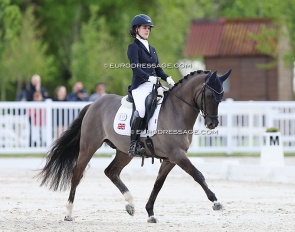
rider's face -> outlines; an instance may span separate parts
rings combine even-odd
[[[138,34],[145,39],[148,39],[151,29],[151,28],[150,26],[142,25],[140,26],[139,26],[137,30],[138,30]]]

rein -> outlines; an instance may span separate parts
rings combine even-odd
[[[218,94],[224,93],[223,92],[223,90],[219,93],[215,90],[209,86],[205,83],[203,83],[203,86],[201,90],[198,94],[195,101],[196,105],[196,106],[187,102],[173,93],[172,92],[170,89],[169,92],[171,94],[178,99],[192,108],[196,111],[201,113],[201,115],[205,118],[207,117],[215,119],[218,118],[218,115],[209,115],[206,111],[206,106],[205,93],[205,89],[207,88],[211,91],[213,91]],[[198,106],[197,101],[200,95],[201,95],[201,107]]]

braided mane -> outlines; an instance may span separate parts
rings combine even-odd
[[[202,73],[207,74],[211,72],[212,71],[206,70],[199,70],[192,72],[185,76],[176,83],[175,84],[170,90],[171,91],[173,91],[174,88],[179,85],[183,83],[182,82],[190,77],[195,75],[196,73],[199,74],[204,74]]]
[[[175,84],[172,88],[167,91],[164,91],[164,97],[162,105],[165,102],[170,92],[172,92],[175,88],[177,86],[182,84],[184,80],[186,80],[193,76],[197,73],[198,74],[208,74],[212,72],[208,70],[199,70],[192,72],[185,76],[176,83]]]

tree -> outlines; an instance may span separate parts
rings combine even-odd
[[[117,81],[111,81],[115,76],[111,69],[110,65],[115,64],[116,58],[116,51],[113,47],[113,41],[108,30],[104,16],[97,16],[98,7],[93,5],[91,7],[91,16],[88,22],[82,25],[81,34],[81,39],[76,42],[72,45],[72,53],[71,64],[70,68],[72,75],[70,82],[72,84],[77,81],[82,81],[87,90],[95,91],[95,83],[100,82],[105,82],[108,89],[117,89],[122,81],[120,78],[116,77]]]
[[[198,4],[196,4],[194,0],[180,1],[166,0],[161,1],[157,1],[151,9],[150,16],[151,14],[155,26],[152,30],[149,40],[151,44],[155,44],[160,61],[163,65],[168,68],[163,68],[167,74],[172,76],[176,81],[182,77],[177,67],[177,64],[182,57],[183,48],[185,43],[186,35],[190,27],[190,22],[193,17],[199,17],[203,16],[201,10],[198,10]]]
[[[5,50],[3,57],[2,63],[3,71],[1,76],[2,84],[2,88],[4,85],[4,94],[7,87],[15,88],[15,83],[17,83],[17,90],[20,90],[20,88],[30,81],[32,75],[36,73],[40,74],[44,83],[45,83],[51,79],[51,75],[55,75],[54,74],[56,70],[53,64],[53,57],[47,56],[46,53],[47,46],[42,41],[40,38],[41,34],[36,29],[36,22],[33,15],[33,8],[29,7],[25,12],[22,21],[21,28],[18,35],[11,39]],[[5,96],[2,96],[1,100],[5,100]]]
[[[219,7],[219,12],[220,16],[235,18],[248,17],[271,18],[276,25],[280,28],[283,29],[286,27],[288,32],[284,34],[275,34],[274,29],[264,29],[262,34],[255,37],[258,43],[258,49],[265,53],[273,56],[276,52],[272,42],[268,42],[283,36],[287,37],[292,48],[285,55],[287,63],[294,62],[295,58],[295,28],[294,24],[295,18],[294,14],[295,6],[295,0],[287,0],[283,1],[279,0],[260,0],[256,1],[234,0],[221,0]],[[280,33],[282,30],[279,30]],[[268,41],[267,43],[264,41]]]
[[[38,38],[44,44],[48,45],[44,53],[54,57],[52,67],[56,67],[59,71],[55,77],[51,74],[50,79],[54,86],[61,83],[69,84],[80,78],[89,90],[93,90],[94,83],[101,80],[107,82],[109,92],[120,94],[126,94],[128,85],[131,81],[132,73],[130,68],[119,68],[118,64],[129,64],[126,53],[128,44],[133,40],[128,33],[131,20],[137,14],[143,13],[151,16],[155,25],[149,39],[150,44],[156,47],[161,63],[172,64],[171,68],[163,69],[176,80],[181,77],[179,72],[173,65],[181,59],[187,33],[190,27],[190,19],[201,18],[234,17],[271,17],[279,24],[287,27],[292,47],[288,53],[289,60],[294,60],[295,48],[295,13],[295,0],[259,0],[255,1],[245,0],[189,0],[183,1],[179,0],[143,1],[107,0],[62,0],[11,0],[24,11],[34,4],[35,14],[37,22],[38,32],[42,31]],[[104,68],[104,63],[111,64],[117,64],[117,68]],[[1,6],[0,26],[3,30],[3,15]],[[260,41],[261,49],[269,49]],[[8,2],[10,0],[2,0],[1,4]],[[13,26],[11,31],[16,31],[17,27]],[[0,39],[4,49],[3,38]],[[94,14],[93,6],[97,7]],[[261,35],[257,40],[264,39]],[[6,15],[7,19],[12,16]]]
[[[10,0],[4,0],[0,2],[0,79],[1,97],[0,95],[1,100],[6,100],[6,93],[7,85],[9,81],[9,75],[7,75],[6,65],[5,65],[7,49],[11,46],[11,44],[16,38],[20,30],[21,24],[21,14],[20,10],[18,6],[10,3]]]
[[[88,21],[90,13],[89,6],[92,4],[99,4],[97,0],[62,0],[64,1],[56,0],[35,0],[37,11],[37,16],[40,21],[39,28],[44,28],[44,34],[42,36],[48,45],[48,49],[47,53],[55,57],[55,66],[59,68],[58,78],[64,82],[69,80],[72,75],[70,69],[72,56],[71,51],[72,44],[76,41],[80,39],[81,33],[81,25]]]

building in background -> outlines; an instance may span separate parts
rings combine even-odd
[[[205,19],[192,21],[185,46],[183,57],[186,59],[193,59],[201,58],[204,63],[205,69],[214,71],[216,70],[221,74],[230,69],[233,70],[231,76],[226,83],[225,94],[225,98],[231,98],[238,101],[254,100],[261,101],[286,101],[293,100],[294,95],[293,90],[293,66],[289,66],[283,61],[283,57],[290,48],[287,41],[286,33],[282,33],[282,29],[275,26],[270,19],[243,19],[229,19],[221,18],[219,19],[209,20]],[[260,36],[260,42],[254,38]]]

